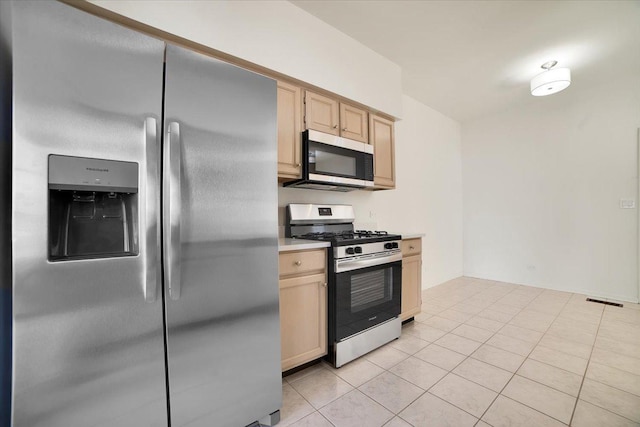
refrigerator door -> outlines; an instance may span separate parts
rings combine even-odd
[[[232,427],[245,426],[281,408],[281,387],[278,291],[277,210],[276,81],[169,44],[166,53],[164,171],[163,202],[165,231],[163,235],[167,322],[168,370],[172,426],[203,426]]]
[[[95,17],[58,2],[20,1],[13,3],[13,217],[13,426],[167,426],[167,411],[164,350],[163,309],[159,279],[159,131],[162,103],[164,43]],[[89,244],[126,219],[131,244],[116,257],[102,252],[88,259],[81,257],[57,260],[50,258],[51,232],[60,221],[76,222],[75,240]],[[111,165],[128,164],[127,170],[135,170],[132,184],[114,189],[123,193],[112,198],[108,191],[96,196],[107,179],[94,178],[83,191],[74,193],[77,175],[69,176],[68,198],[60,201],[59,206],[68,206],[67,216],[56,213],[51,202],[60,194],[51,187],[51,167],[63,172],[76,173],[69,168],[55,166],[51,155],[63,156],[89,176],[112,175]],[[95,158],[99,167],[84,166],[83,158],[92,165]],[[127,210],[124,216],[120,200],[126,200]]]

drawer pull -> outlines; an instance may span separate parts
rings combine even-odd
[[[410,251],[411,250],[414,250],[416,248],[413,246],[409,246]]]
[[[294,264],[297,266],[301,266],[302,262],[298,260],[297,262],[296,260]]]

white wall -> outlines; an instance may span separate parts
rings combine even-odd
[[[395,117],[402,117],[401,70],[399,66],[303,10],[286,1],[258,0],[245,1],[155,0],[136,1],[92,0],[96,5],[151,26],[276,71],[348,98]]]
[[[423,266],[422,288],[430,287],[462,275],[462,191],[461,168],[461,131],[458,123],[407,96],[403,96],[404,119],[396,124],[396,189],[372,192],[360,191],[345,193],[335,193],[325,191],[279,188],[280,221],[283,225],[284,207],[289,203],[344,203],[354,205],[356,216],[356,226],[369,229],[376,228],[399,233],[424,233],[422,250]]]
[[[466,275],[631,301],[638,301],[637,241],[638,237],[638,209],[619,209],[620,198],[638,199],[637,134],[640,124],[640,77],[634,75],[596,88],[580,87],[578,78],[566,91],[543,98],[532,98],[527,106],[464,124],[462,131],[462,161],[464,196],[464,271]]]
[[[337,193],[323,191],[279,188],[280,226],[284,220],[284,206],[289,203],[344,203],[354,205],[358,228],[381,229],[396,232],[426,233],[423,242],[423,287],[429,287],[462,275],[462,194],[460,164],[460,124],[401,93],[401,70],[398,66],[342,33],[288,2],[278,1],[128,1],[94,0],[95,4],[146,24],[263,66],[341,95],[396,117],[403,115],[404,119],[396,124],[396,180],[398,189],[390,191]]]

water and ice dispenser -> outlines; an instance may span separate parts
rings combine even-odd
[[[77,259],[101,258],[138,255],[138,163],[55,155],[50,155],[48,176],[49,196],[49,261],[59,261]]]

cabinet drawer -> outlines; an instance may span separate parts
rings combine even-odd
[[[403,257],[409,256],[421,253],[421,239],[419,238],[412,239],[402,240],[402,253]]]
[[[285,252],[279,254],[279,273],[281,277],[313,272],[324,272],[326,267],[326,249],[315,249],[307,251]]]

